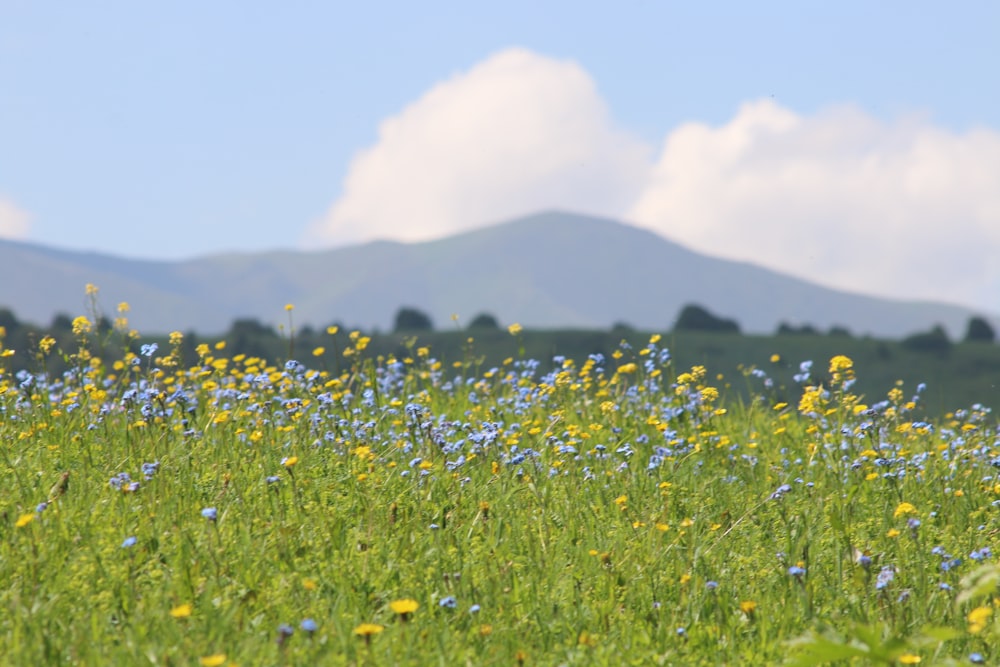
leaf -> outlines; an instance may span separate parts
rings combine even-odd
[[[995,592],[1000,582],[1000,567],[990,564],[977,568],[961,579],[960,586],[962,590],[956,598],[956,605],[959,606],[969,601],[987,596]]]

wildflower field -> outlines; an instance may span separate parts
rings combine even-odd
[[[850,358],[781,361],[734,378],[709,377],[702,367],[675,368],[659,337],[579,362],[557,359],[551,373],[521,354],[489,369],[478,363],[472,340],[464,358],[442,361],[416,343],[403,358],[368,355],[366,336],[352,332],[347,349],[317,349],[280,364],[226,353],[223,344],[199,346],[199,364],[181,367],[178,332],[162,350],[119,330],[125,359],[107,365],[90,351],[95,330],[89,318],[74,321],[79,347],[62,350],[47,337],[33,350],[0,350],[0,421],[2,505],[0,654],[4,664],[297,665],[821,664],[842,658],[858,664],[997,664],[997,518],[1000,508],[1000,435],[989,409],[977,405],[925,422],[918,387],[890,386],[879,397],[852,394],[857,369]],[[747,383],[751,400],[726,401],[727,383]],[[33,371],[5,371],[13,354],[30,356]],[[69,362],[70,370],[55,376],[44,369],[54,356]],[[792,402],[778,399],[778,383],[798,388]]]

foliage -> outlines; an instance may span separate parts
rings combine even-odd
[[[947,353],[952,347],[952,343],[948,337],[947,333],[941,325],[935,325],[930,331],[911,335],[904,338],[901,344],[906,348],[917,351],[926,352]]]
[[[996,338],[996,334],[993,328],[986,319],[979,317],[973,317],[969,320],[966,333],[964,338],[965,342],[985,342],[990,343],[994,342]]]
[[[699,305],[689,304],[682,308],[673,327],[678,331],[695,331],[739,333],[740,329],[738,324],[735,320],[718,317]]]
[[[0,622],[0,653],[12,664],[777,664],[816,664],[853,657],[889,664],[975,662],[995,658],[997,573],[992,523],[1000,501],[998,428],[988,408],[977,405],[931,421],[922,414],[923,386],[865,399],[857,393],[856,360],[837,354],[824,364],[790,363],[800,398],[785,401],[773,376],[787,367],[779,355],[742,371],[748,399],[724,404],[727,382],[698,365],[679,367],[659,334],[575,361],[557,357],[546,372],[527,355],[484,366],[472,347],[447,364],[411,338],[395,353],[376,353],[371,336],[328,327],[326,344],[279,365],[228,351],[224,340],[196,345],[196,363],[182,363],[183,335],[175,332],[163,346],[136,342],[121,322],[108,334],[84,317],[73,319],[74,343],[40,340],[31,373],[0,370],[2,530],[0,565],[6,614]],[[122,360],[107,364],[90,352],[97,336],[122,349]],[[45,369],[54,356],[69,364],[67,372],[51,376]],[[525,345],[519,325],[502,334],[518,349]]]
[[[488,313],[480,313],[471,320],[468,326],[469,330],[476,330],[485,329],[500,330],[500,325],[496,318],[492,315]]]
[[[407,307],[402,307],[397,312],[394,319],[394,332],[412,332],[429,331],[433,329],[433,325],[429,316],[423,312],[415,308]]]

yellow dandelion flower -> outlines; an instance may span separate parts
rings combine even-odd
[[[191,616],[193,609],[191,604],[186,603],[175,607],[170,611],[170,615],[174,618],[185,618]]]
[[[908,502],[903,502],[898,505],[893,514],[894,518],[898,518],[901,516],[912,514],[917,514],[917,511],[914,505]]]
[[[758,605],[757,602],[750,600],[745,600],[740,602],[740,610],[746,614],[750,615],[754,613]]]
[[[419,608],[419,603],[413,599],[405,598],[406,599],[395,600],[390,603],[390,609],[397,614],[405,617],[405,616],[414,612]]]
[[[906,653],[898,657],[900,664],[906,665],[917,664],[921,662],[921,658],[919,655],[908,653]]]
[[[313,356],[318,357],[322,356],[326,351],[324,347],[320,346],[313,349],[312,354]]]
[[[226,660],[226,654],[222,653],[215,654],[201,657],[199,661],[203,667],[218,667],[224,664]]]
[[[511,335],[516,336],[520,334],[523,330],[522,326],[518,323],[514,323],[508,327],[508,331]]]
[[[291,456],[283,459],[281,463],[284,467],[289,468],[293,467],[297,464],[299,460],[297,456]]]
[[[285,310],[287,311],[291,311],[294,309],[294,305],[290,303],[289,303],[285,305]]]
[[[894,528],[887,531],[887,537],[892,538],[898,537],[900,534],[900,530]]]
[[[993,612],[991,607],[980,606],[974,609],[967,615],[967,620],[969,624],[968,629],[970,633],[977,634],[985,628],[986,624]]]
[[[771,355],[770,360],[771,363],[779,363],[781,360],[781,356],[776,353]]]
[[[18,529],[26,526],[34,520],[35,516],[33,513],[27,513],[21,515],[16,522],[15,525]]]
[[[368,638],[373,635],[380,633],[384,630],[384,626],[372,623],[362,623],[353,629],[354,635],[361,637]]]

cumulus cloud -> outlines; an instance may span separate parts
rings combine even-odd
[[[836,288],[895,297],[944,300],[1000,310],[1000,187],[1000,131],[984,128],[955,133],[918,116],[881,120],[848,105],[805,116],[767,100],[744,103],[729,121],[717,126],[691,122],[669,131],[659,153],[615,126],[591,76],[574,62],[550,58],[522,49],[508,49],[431,88],[426,94],[381,124],[376,142],[353,158],[340,197],[305,236],[309,245],[340,245],[382,237],[410,241],[430,239],[549,208],[562,208],[632,221],[706,254],[752,262]]]
[[[0,238],[20,239],[27,237],[29,229],[31,217],[29,213],[17,207],[13,202],[6,198],[0,195]]]
[[[744,104],[729,122],[717,128],[693,122],[675,129],[667,137],[646,189],[625,216],[702,252],[761,264],[825,284],[856,291],[907,298],[930,298],[989,307],[1000,313],[1000,187],[1000,133],[985,128],[952,133],[918,117],[882,122],[853,107],[834,108],[806,118],[767,100]]]
[[[649,170],[649,147],[613,126],[606,106],[587,72],[574,62],[553,59],[522,49],[508,49],[441,83],[380,126],[376,143],[353,158],[340,198],[306,236],[311,243],[340,244],[375,238],[410,240],[429,239],[548,208],[564,208],[618,216],[639,194]]]

